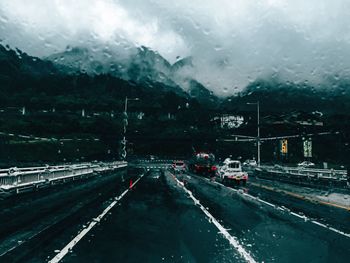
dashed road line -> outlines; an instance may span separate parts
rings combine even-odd
[[[95,225],[99,223],[104,216],[125,196],[139,181],[144,175],[143,173],[134,183],[119,196],[114,198],[114,200],[100,215],[95,218],[93,218],[91,223],[85,228],[75,237],[53,258],[48,262],[50,263],[57,263],[61,261],[75,246]]]
[[[239,253],[245,260],[245,261],[250,263],[254,263],[256,262],[252,256],[245,249],[239,242],[236,237],[230,235],[228,231],[220,224],[216,218],[212,216],[206,208],[201,204],[199,200],[195,198],[191,191],[186,188],[184,184],[177,179],[173,174],[173,177],[182,188],[189,196],[194,202],[211,221],[217,228],[220,232]]]

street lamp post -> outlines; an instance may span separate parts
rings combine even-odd
[[[257,163],[259,167],[260,165],[260,104],[258,100],[257,102],[253,103],[246,103],[249,105],[257,105],[257,139],[256,137],[257,145]]]
[[[126,140],[126,130],[128,123],[128,114],[127,116],[128,101],[138,101],[139,99],[140,98],[135,98],[129,99],[126,95],[125,100],[124,106],[124,110],[123,131],[123,138],[121,143],[122,147],[121,152],[121,159],[124,160],[125,160],[127,155],[126,148],[127,141]]]

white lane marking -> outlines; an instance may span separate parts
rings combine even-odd
[[[177,182],[189,196],[194,202],[204,213],[218,229],[220,232],[239,253],[246,261],[252,263],[257,263],[256,262],[252,256],[245,249],[239,242],[236,237],[231,236],[228,232],[209,212],[200,202],[200,201],[193,196],[192,192],[185,187],[184,183],[180,182],[174,175],[174,178]]]
[[[242,192],[242,193],[235,189],[226,186],[221,183],[217,182],[212,183],[217,184],[230,190],[236,193],[241,194],[259,202],[272,207],[278,210],[286,211],[290,213],[289,214],[304,220],[304,221],[308,221],[319,226],[344,236],[350,238],[350,234],[326,225],[317,221],[311,219],[304,215],[300,215],[294,212],[293,212],[288,208],[278,206],[261,199],[259,197],[255,197],[249,194]],[[210,182],[210,179],[206,181]]]
[[[312,223],[322,227],[339,234],[344,236],[350,238],[350,234],[334,228],[330,226],[328,226],[310,218],[304,215],[301,215],[297,213],[293,212],[288,208],[287,209],[283,207],[276,205],[274,205],[259,198],[255,198],[255,200],[268,205],[278,210],[287,211],[289,214],[304,220],[304,221],[308,221]],[[242,194],[251,197],[249,198],[254,197],[249,194],[245,193]]]
[[[270,206],[274,208],[276,208],[279,206],[275,206],[275,205],[271,203],[256,197],[252,196],[248,194],[244,193],[246,195],[253,199],[258,201],[266,205]],[[282,210],[284,210],[283,208]]]
[[[305,220],[309,219],[305,216],[301,215],[294,212],[290,212],[290,214],[301,219]]]
[[[326,225],[317,221],[313,220],[311,220],[311,222],[324,228],[326,228],[337,233],[345,236],[350,238],[350,234],[344,232],[334,228]]]
[[[324,226],[330,230],[345,236],[350,238],[350,234],[344,232],[334,228],[332,227],[326,226]],[[311,221],[314,223],[319,223],[316,221]]]
[[[81,239],[98,223],[99,223],[104,216],[129,192],[129,190],[133,188],[144,175],[143,173],[134,183],[119,196],[114,198],[114,200],[100,215],[95,218],[93,218],[91,223],[85,228],[74,238],[53,258],[48,262],[50,263],[56,263],[62,260],[64,256],[66,256]]]

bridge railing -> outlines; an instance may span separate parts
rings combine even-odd
[[[127,162],[111,162],[109,163],[85,163],[69,165],[34,167],[18,168],[14,167],[6,169],[0,169],[0,188],[5,189],[10,189],[10,188],[28,185],[33,185],[41,183],[46,183],[61,179],[63,180],[69,178],[97,173],[98,172],[109,171],[123,167],[127,166]]]
[[[173,162],[173,159],[152,159],[154,160],[150,159],[140,159],[132,161],[132,163],[153,163],[168,164]]]
[[[296,167],[276,166],[272,166],[262,165],[264,166],[260,166],[260,168],[268,172],[294,175],[310,177],[315,178],[335,180],[344,180],[344,181],[348,180],[347,170],[325,169],[308,168],[300,167]]]

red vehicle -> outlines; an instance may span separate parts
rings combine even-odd
[[[215,176],[217,172],[217,168],[215,165],[215,158],[214,154],[203,152],[198,152],[200,153],[195,153],[194,155],[189,162],[189,168],[191,172],[198,174],[204,175]]]
[[[186,166],[184,162],[185,161],[176,160],[174,162],[173,160],[172,166],[171,166],[174,172],[185,172],[186,170]]]

